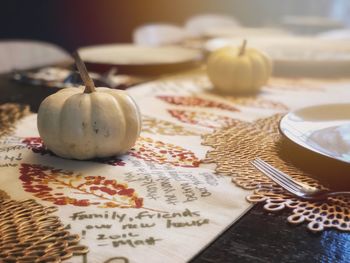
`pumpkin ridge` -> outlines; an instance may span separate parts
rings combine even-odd
[[[123,154],[127,152],[134,144],[133,142],[131,145],[130,141],[134,141],[140,135],[142,122],[140,117],[141,115],[139,108],[135,101],[124,91],[121,91],[116,94],[107,91],[107,93],[113,96],[113,97],[116,101],[121,109],[123,113],[123,124],[124,122],[126,128],[125,129],[124,137],[125,139],[122,143],[120,147],[121,149],[119,154]],[[132,118],[128,120],[134,124],[131,125],[126,125],[127,121],[128,121],[127,117],[130,113],[130,111],[132,111],[134,110],[136,114],[131,114],[136,116],[136,118]],[[132,130],[137,129],[136,133]],[[135,138],[132,137],[134,136]]]
[[[64,119],[62,113],[65,107],[67,107],[67,100],[72,97],[68,97],[68,98],[64,100],[62,107],[60,111],[59,118],[59,134],[62,135],[63,133],[63,125]],[[56,153],[56,149],[55,151],[52,151],[56,154],[62,156],[66,158],[71,158],[71,154],[66,152],[68,151],[67,150],[62,152]],[[62,145],[63,146],[63,149],[67,149],[67,146],[64,140],[63,141],[63,136],[58,136],[58,140],[60,141],[60,145]],[[75,96],[75,95],[76,94],[72,95]],[[62,147],[60,147],[61,148],[62,150]]]
[[[111,96],[108,92],[96,92],[90,95],[92,104],[91,109],[91,121],[93,126],[95,125],[98,131],[93,134],[96,143],[95,146],[95,153],[97,157],[105,157],[112,154],[115,155],[119,154],[121,152],[119,150],[125,139],[126,122],[122,108],[120,104],[116,100],[115,96]],[[110,133],[107,137],[102,133],[103,131]],[[108,149],[108,153],[105,152],[106,146]],[[118,149],[118,151],[112,150],[110,148]],[[118,136],[115,136],[117,132]]]
[[[119,118],[117,119],[123,123],[123,133],[122,137],[125,138],[127,138],[128,134],[127,120],[126,119],[125,114],[125,110],[123,106],[122,107],[123,101],[122,103],[118,93],[118,95],[117,96],[113,96],[112,95],[115,106],[119,109],[117,110],[122,112],[121,117],[123,118]],[[123,139],[118,146],[118,148],[122,148],[122,150],[119,151],[118,154],[122,154],[122,152],[120,151],[124,151],[125,147],[125,142],[129,141],[126,139]]]
[[[250,55],[247,60],[247,61],[249,64],[248,63],[247,67],[249,71],[249,75],[248,73],[250,79],[249,84],[250,88],[253,88],[254,86],[254,69],[253,71],[254,67],[254,62],[252,57]],[[248,51],[247,49],[246,52]]]
[[[261,85],[263,85],[260,80],[262,75],[264,75],[267,73],[264,67],[264,61],[262,61],[259,55],[253,49],[253,52],[251,54],[251,61],[255,60],[253,61],[255,62],[251,64],[252,70],[252,88],[258,87]]]
[[[91,102],[90,95],[85,93],[77,93],[67,98],[64,103],[61,110],[60,117],[60,134],[66,135],[65,129],[70,130],[74,129],[76,131],[72,134],[67,134],[70,136],[79,137],[75,139],[64,140],[65,136],[60,136],[60,140],[62,145],[61,149],[65,149],[66,158],[71,158],[78,155],[77,159],[91,158],[89,152],[85,151],[78,154],[76,149],[79,149],[86,146],[86,141],[82,138],[85,138],[83,128],[76,127],[83,123],[82,114],[77,114],[82,119],[75,119],[73,123],[70,125],[66,123],[72,116],[72,109],[75,111],[83,112],[85,107],[91,109]],[[76,105],[81,104],[85,97],[90,103],[82,108]],[[63,114],[66,110],[67,114]],[[77,108],[71,108],[72,106]],[[88,126],[88,123],[85,124]],[[89,127],[86,128],[89,130]],[[70,126],[74,125],[74,127]]]

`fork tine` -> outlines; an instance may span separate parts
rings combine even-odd
[[[295,195],[299,195],[300,194],[298,189],[292,187],[288,184],[277,177],[273,174],[265,167],[258,163],[253,161],[252,163],[254,167],[258,169],[260,171],[266,176],[283,188],[289,192]]]
[[[266,169],[270,170],[273,174],[285,182],[292,185],[299,190],[303,188],[303,185],[302,185],[295,181],[287,175],[269,164],[261,159],[259,158],[258,158],[255,160],[263,166],[267,168]]]
[[[277,177],[273,174],[267,168],[263,166],[255,160],[251,162],[254,167],[255,167],[269,178],[286,190],[291,193],[295,195],[300,196],[300,194],[299,190],[290,186],[290,185],[283,181],[281,181],[281,179]]]

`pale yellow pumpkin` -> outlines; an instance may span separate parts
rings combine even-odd
[[[207,63],[207,73],[210,80],[213,84],[215,89],[219,92],[228,94],[243,93],[250,93],[258,91],[260,87],[266,84],[271,74],[272,68],[272,63],[270,58],[262,52],[253,48],[246,48],[246,43],[245,40],[241,47],[233,46],[227,46],[213,52],[209,57]]]
[[[138,107],[131,97],[124,91],[105,88],[97,88],[90,92],[84,92],[84,87],[78,88],[66,88],[46,98],[41,104],[38,113],[38,117],[37,124],[40,135],[43,140],[46,147],[59,156],[66,158],[78,159],[83,160],[98,157],[107,157],[126,153],[134,144],[139,135],[141,128],[141,116]]]

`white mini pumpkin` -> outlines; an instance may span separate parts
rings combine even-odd
[[[258,91],[260,87],[266,84],[271,74],[272,68],[272,63],[270,58],[262,52],[253,48],[246,48],[246,40],[241,47],[231,46],[224,47],[213,52],[209,57],[207,63],[207,73],[210,80],[213,84],[215,89],[220,92],[229,94],[238,93],[250,93]]]
[[[83,160],[98,157],[105,157],[122,154],[128,151],[134,144],[139,135],[141,127],[141,118],[139,110],[136,104],[130,96],[124,91],[105,88],[96,88],[94,92],[88,93],[84,92],[84,87],[78,88],[66,88],[46,98],[41,104],[38,113],[38,118],[37,122],[39,133],[47,148],[56,154],[62,157]]]

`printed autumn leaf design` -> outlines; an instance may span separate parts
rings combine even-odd
[[[153,134],[170,135],[191,136],[196,136],[200,135],[200,134],[193,131],[187,129],[182,126],[166,121],[146,116],[143,116],[142,123],[142,131],[145,132]]]
[[[201,126],[208,128],[222,128],[232,126],[240,122],[239,120],[236,120],[229,117],[215,114],[206,112],[189,111],[185,110],[179,110],[169,109],[168,112],[175,118],[184,123],[196,125]]]
[[[244,106],[256,108],[265,109],[271,109],[276,110],[287,111],[288,107],[282,103],[254,96],[246,97],[225,96],[225,98],[233,103]]]
[[[307,78],[272,78],[271,80],[270,78],[268,85],[265,86],[266,89],[278,90],[283,91],[287,91],[300,92],[300,91],[317,92],[324,91],[324,87],[330,84],[328,79],[318,79],[318,80]]]
[[[159,164],[170,164],[175,166],[188,167],[198,167],[200,162],[194,153],[179,146],[171,144],[164,143],[160,141],[155,141],[151,138],[147,138],[139,137],[135,145],[126,155],[118,157],[115,156],[107,158],[99,159],[93,159],[92,161],[106,164],[114,166],[124,166],[127,161],[127,157],[130,156],[148,161],[155,162]],[[31,138],[26,138],[21,142],[26,144],[33,152],[43,155],[48,154],[54,156],[56,155],[53,153],[44,146],[41,137],[29,137]]]
[[[20,142],[26,145],[30,149],[34,152],[43,155],[49,154],[50,155],[54,155],[52,152],[45,147],[44,147],[42,139],[39,137],[26,137]]]
[[[107,179],[102,176],[86,176],[80,173],[73,172],[35,164],[22,163],[20,167],[20,178],[24,190],[31,193],[36,197],[46,201],[52,202],[53,204],[60,205],[89,206],[94,205],[99,207],[108,208],[118,207],[121,208],[139,208],[143,207],[143,198],[139,198],[134,189],[128,188],[127,184],[121,183],[114,180]]]
[[[128,154],[135,157],[140,158],[146,161],[155,162],[161,164],[170,164],[175,166],[188,167],[199,167],[200,161],[195,155],[192,151],[188,150],[176,145],[162,142],[160,141],[156,141],[151,138],[140,137],[137,142],[135,146]]]
[[[44,146],[43,143],[42,139],[39,137],[28,137],[24,139],[23,138],[22,143],[26,144],[28,148],[32,150],[35,154],[36,153],[43,155],[50,155],[55,156],[55,154],[53,153]],[[120,159],[119,157],[113,156],[113,157],[94,159],[91,161],[108,164],[114,166],[125,166],[125,162]]]
[[[191,96],[157,96],[157,98],[166,102],[170,104],[176,105],[187,106],[203,107],[208,108],[216,108],[224,110],[233,111],[238,111],[240,110],[230,105],[211,100],[205,99],[199,97]]]

